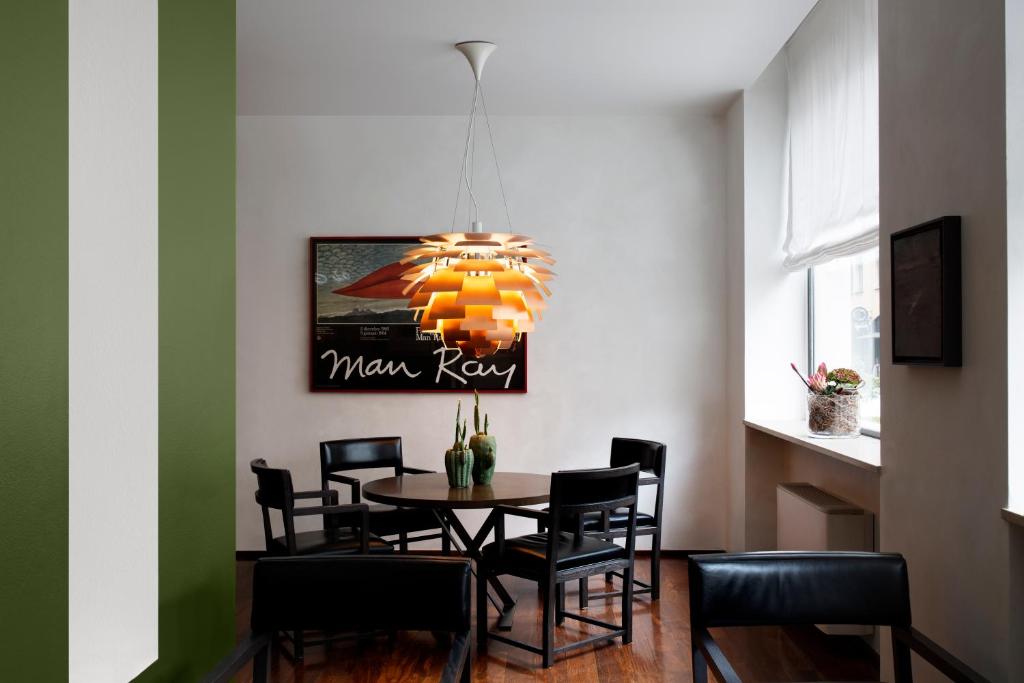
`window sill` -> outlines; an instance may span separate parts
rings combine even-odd
[[[1023,527],[1024,527],[1024,511],[1007,508],[1002,508],[1002,516],[1008,523]]]
[[[752,420],[748,419],[743,421],[747,427],[773,436],[853,466],[877,473],[881,471],[880,456],[880,440],[862,435],[856,437],[841,439],[825,439],[813,438],[808,435],[806,422],[799,420]]]

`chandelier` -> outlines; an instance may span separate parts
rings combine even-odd
[[[467,188],[471,227],[469,232],[454,232],[455,215],[452,232],[431,235],[420,238],[422,245],[408,251],[401,263],[413,265],[402,274],[402,279],[410,281],[403,294],[410,297],[408,307],[413,310],[421,332],[439,338],[446,348],[457,349],[478,359],[511,347],[523,333],[532,331],[551,293],[545,283],[555,276],[545,265],[555,263],[548,253],[534,246],[531,238],[511,232],[511,218],[503,187],[481,83],[482,70],[487,58],[496,47],[491,42],[471,41],[454,46],[469,60],[476,81],[454,211],[457,217],[463,184]],[[476,126],[478,107],[482,110],[510,232],[484,232],[473,187],[473,164],[476,142]]]

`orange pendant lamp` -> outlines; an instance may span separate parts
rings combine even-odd
[[[403,293],[411,298],[408,307],[414,310],[422,333],[437,336],[446,346],[477,359],[511,347],[523,333],[532,331],[551,293],[546,284],[555,274],[545,266],[555,263],[549,253],[534,246],[531,238],[511,232],[483,232],[473,185],[472,161],[475,155],[477,108],[481,105],[493,155],[494,147],[480,80],[484,63],[495,47],[492,43],[473,41],[455,45],[468,59],[476,80],[476,84],[456,202],[456,215],[464,182],[470,199],[471,231],[436,234],[419,238],[423,245],[408,251],[402,263],[413,264],[401,277],[410,282]],[[511,219],[495,154],[498,183],[510,227]]]

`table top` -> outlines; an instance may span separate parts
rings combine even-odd
[[[549,501],[550,475],[509,472],[495,472],[490,486],[474,485],[459,489],[449,487],[446,473],[437,473],[409,475],[380,479],[362,485],[362,496],[370,501],[406,507],[427,507],[457,509],[488,508],[501,504],[519,506],[543,503]]]

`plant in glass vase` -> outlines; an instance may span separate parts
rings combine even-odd
[[[824,363],[820,364],[814,374],[804,378],[792,362],[791,367],[807,388],[808,428],[813,436],[826,437],[846,437],[858,435],[860,431],[859,416],[859,389],[865,384],[858,373],[852,369],[840,368],[829,371]]]

